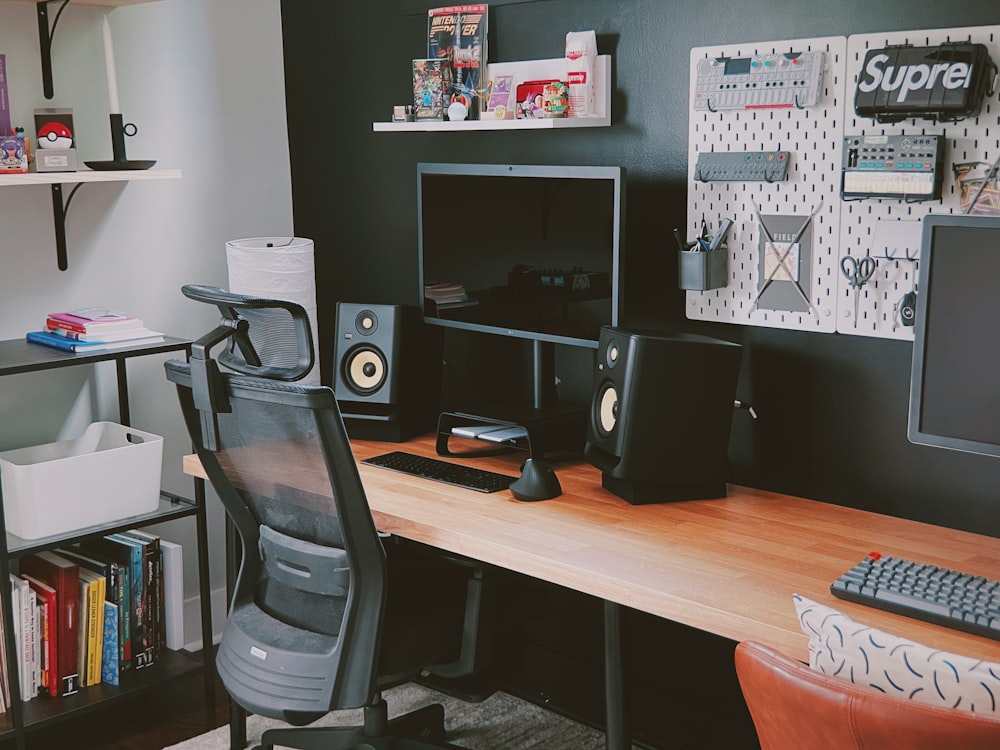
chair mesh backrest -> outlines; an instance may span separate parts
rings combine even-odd
[[[299,362],[301,354],[294,319],[286,308],[240,308],[240,315],[250,323],[248,335],[264,367],[293,368]],[[246,360],[234,342],[230,341],[225,351],[220,351],[217,358],[221,365],[240,372],[245,372]]]
[[[352,586],[365,578],[364,595],[377,610],[384,599],[385,581],[384,555],[333,393],[324,386],[303,386],[238,375],[223,375],[232,411],[218,414],[218,450],[208,452],[197,438],[201,427],[189,387],[190,367],[185,363],[173,361],[166,363],[168,378],[178,384],[182,408],[206,471],[246,545],[255,544],[262,526],[299,541],[347,551]],[[277,619],[313,632],[338,635],[347,599],[344,595],[316,594],[262,574],[257,582],[240,583],[246,594],[253,585],[253,598],[261,609]],[[363,577],[357,568],[364,567]]]
[[[228,479],[259,524],[296,538],[329,547],[345,547],[342,532],[313,411],[284,404],[241,400],[236,398],[232,414],[219,414],[220,449],[215,456]],[[265,577],[256,591],[255,600],[260,608],[276,618],[314,632],[338,634],[347,596],[327,596],[301,590],[270,577]],[[308,489],[293,487],[289,482],[308,479]],[[281,476],[291,467],[295,467],[293,476]]]

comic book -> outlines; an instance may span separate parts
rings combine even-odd
[[[416,121],[443,120],[450,91],[450,65],[447,59],[413,59],[413,87],[414,117]]]
[[[433,8],[428,11],[428,58],[445,58],[451,61],[452,76],[448,104],[459,101],[467,107],[469,119],[478,119],[481,99],[484,93],[487,56],[488,4],[469,4]]]

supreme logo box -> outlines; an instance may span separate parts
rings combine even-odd
[[[900,46],[868,50],[858,81],[855,98],[855,111],[859,116],[868,117],[880,122],[895,122],[910,118],[917,118],[952,121],[978,115],[986,92],[997,71],[984,44],[958,43],[929,47]]]

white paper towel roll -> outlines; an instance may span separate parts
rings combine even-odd
[[[227,241],[226,245],[229,280],[229,290],[234,293],[295,302],[304,308],[309,317],[315,354],[318,358],[317,314],[314,263],[314,246],[312,240],[298,237],[259,237]],[[320,369],[317,361],[307,375],[299,382],[309,384],[320,383]]]

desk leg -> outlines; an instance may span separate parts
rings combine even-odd
[[[605,686],[606,708],[606,750],[628,750],[631,746],[625,719],[623,663],[622,652],[622,622],[623,614],[619,605],[605,599],[604,604],[605,636]]]

